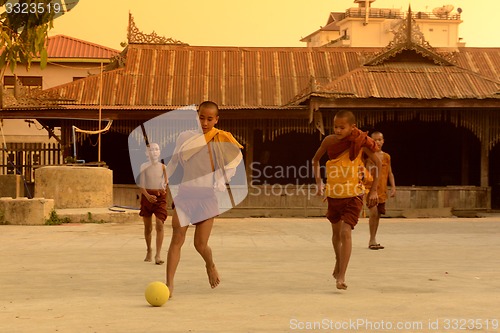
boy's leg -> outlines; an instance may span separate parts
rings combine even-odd
[[[181,227],[178,216],[175,208],[172,218],[172,233],[171,240],[167,256],[166,275],[166,284],[170,290],[170,296],[172,296],[174,287],[174,278],[177,267],[180,260],[181,248],[184,242],[188,226]]]
[[[152,216],[147,217],[143,215],[144,231],[144,235],[146,243],[147,249],[147,253],[145,258],[144,261],[149,262],[151,262],[152,258],[152,250],[151,246],[152,236]]]
[[[161,220],[157,218],[155,219],[156,225],[156,247],[155,264],[160,265],[164,263],[164,262],[161,258],[161,253],[164,236],[164,221]]]
[[[377,250],[383,248],[377,243],[376,239],[376,235],[378,230],[380,218],[380,216],[377,205],[373,206],[373,207],[369,208],[370,213],[369,222],[369,229],[370,233],[369,248],[372,249]]]
[[[352,239],[351,237],[352,229],[350,225],[341,220],[340,222],[332,224],[332,228],[334,235],[338,235],[340,239],[339,251],[337,263],[338,263],[338,274],[336,278],[336,285],[337,289],[347,289],[347,285],[345,283],[345,276],[348,264],[350,259],[352,248]]]
[[[340,228],[337,226],[341,223],[339,222],[335,223],[331,223],[332,229],[332,243],[335,255],[335,265],[333,273],[333,276],[336,280],[339,274],[340,250],[341,244],[340,232]]]
[[[196,228],[194,238],[194,245],[196,249],[204,259],[206,266],[207,273],[210,285],[213,288],[217,287],[220,282],[220,279],[213,260],[212,251],[210,247],[208,246],[208,242],[211,232],[213,226],[214,218],[209,219],[204,221],[196,224]]]

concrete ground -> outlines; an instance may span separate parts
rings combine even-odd
[[[209,287],[202,259],[193,248],[193,230],[189,231],[176,278],[175,296],[162,307],[152,307],[145,301],[144,291],[147,284],[155,280],[164,281],[165,267],[144,262],[145,248],[142,222],[65,224],[57,226],[28,226],[0,225],[0,332],[141,332],[395,332],[500,332],[500,216],[470,219],[382,219],[378,240],[387,248],[375,251],[367,249],[368,237],[367,219],[361,219],[353,234],[353,251],[347,275],[348,290],[338,291],[330,274],[334,264],[330,224],[324,218],[306,219],[217,219],[210,241],[223,283],[213,290]],[[169,218],[166,223],[164,257],[171,235]]]

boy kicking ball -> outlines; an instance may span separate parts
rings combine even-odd
[[[325,137],[313,158],[312,164],[318,190],[317,194],[321,196],[325,194],[328,202],[327,219],[331,222],[332,232],[332,240],[336,261],[333,276],[336,280],[336,289],[348,289],[345,280],[346,272],[350,258],[352,249],[351,233],[357,223],[363,205],[364,187],[359,174],[363,167],[362,154],[364,153],[374,162],[377,169],[381,168],[381,161],[374,153],[376,149],[375,142],[363,132],[356,127],[354,114],[349,111],[339,111],[334,118],[334,133]],[[376,205],[377,199],[377,189],[378,179],[377,172],[374,172],[372,189],[367,196],[368,205]],[[329,159],[326,164],[327,183],[325,188],[321,178],[319,161],[326,152]]]

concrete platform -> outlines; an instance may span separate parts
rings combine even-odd
[[[56,209],[57,216],[62,219],[66,218],[73,223],[131,223],[140,222],[141,218],[139,215],[139,209],[132,209],[114,206],[107,208],[76,208]]]
[[[368,229],[367,219],[361,219],[353,234],[353,251],[347,277],[349,288],[345,291],[336,291],[331,274],[334,262],[330,239],[331,227],[325,219],[217,219],[210,241],[222,280],[221,286],[213,290],[209,287],[202,260],[193,248],[193,230],[189,230],[176,280],[175,296],[162,307],[155,308],[148,305],[144,298],[144,290],[149,281],[164,281],[165,267],[143,262],[145,247],[141,219],[128,223],[75,223],[56,226],[28,226],[0,225],[0,332],[38,333],[53,332],[149,332],[372,332],[499,332],[500,325],[500,217],[493,216],[473,219],[382,219],[378,240],[387,248],[375,251],[367,249]],[[169,217],[165,234],[165,254],[171,234]]]

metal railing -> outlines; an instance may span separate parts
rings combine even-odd
[[[407,18],[407,13],[398,10],[386,9],[370,8],[368,17],[371,18],[399,19]],[[422,19],[445,20],[460,20],[462,16],[458,13],[444,13],[420,12],[412,12],[412,17],[415,19]],[[365,8],[351,8],[346,10],[346,11],[342,17],[341,20],[348,17],[355,18],[365,18]]]

